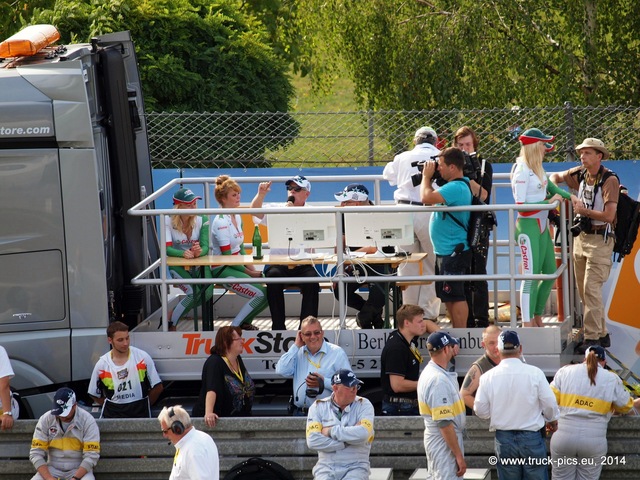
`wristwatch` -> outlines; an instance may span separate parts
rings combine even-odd
[[[3,412],[3,415],[12,416],[13,416],[13,413],[10,411],[6,411],[8,412]]]
[[[81,478],[74,476],[73,475],[72,480],[81,480]]]

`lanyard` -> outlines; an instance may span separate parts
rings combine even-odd
[[[423,362],[423,358],[418,349],[414,344],[410,343],[410,349],[412,353],[416,359],[420,364]]]
[[[243,385],[244,381],[244,380],[241,368],[238,360],[237,359],[238,367],[238,371],[235,371],[231,365],[227,357],[224,356],[222,357],[229,368],[233,373],[240,381]]]
[[[305,351],[305,356],[308,362],[316,368],[319,369],[321,368],[321,362],[325,352],[320,352],[320,357],[317,363],[312,360],[309,356],[308,351]]]

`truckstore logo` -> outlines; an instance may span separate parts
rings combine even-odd
[[[259,332],[256,337],[243,337],[243,354],[261,354],[272,353],[281,354],[287,351],[291,345],[295,342],[295,334],[284,334],[281,332]],[[203,337],[201,333],[186,333],[181,336],[186,340],[185,355],[208,355],[215,339]]]
[[[24,127],[8,127],[0,126],[0,136],[17,136],[21,135],[32,136],[51,136],[52,128],[48,126],[34,127],[22,128]]]

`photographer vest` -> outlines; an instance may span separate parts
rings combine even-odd
[[[615,175],[615,173],[605,167],[601,166],[597,174],[593,180],[593,184],[589,185],[591,179],[589,173],[584,169],[580,170],[578,176],[579,183],[578,198],[583,201],[590,210],[599,211],[604,211],[604,201],[602,193],[602,186],[608,178]],[[601,226],[607,223],[599,220],[592,219],[590,223],[594,226]]]

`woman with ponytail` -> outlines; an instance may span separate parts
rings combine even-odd
[[[552,478],[558,480],[596,479],[600,477],[603,456],[607,455],[607,444],[606,433],[609,420],[613,414],[626,414],[634,408],[634,402],[624,387],[620,378],[614,373],[604,368],[606,358],[605,349],[600,346],[590,346],[585,353],[585,361],[580,364],[567,365],[558,370],[551,384],[559,406],[560,412],[558,427],[551,440]]]

